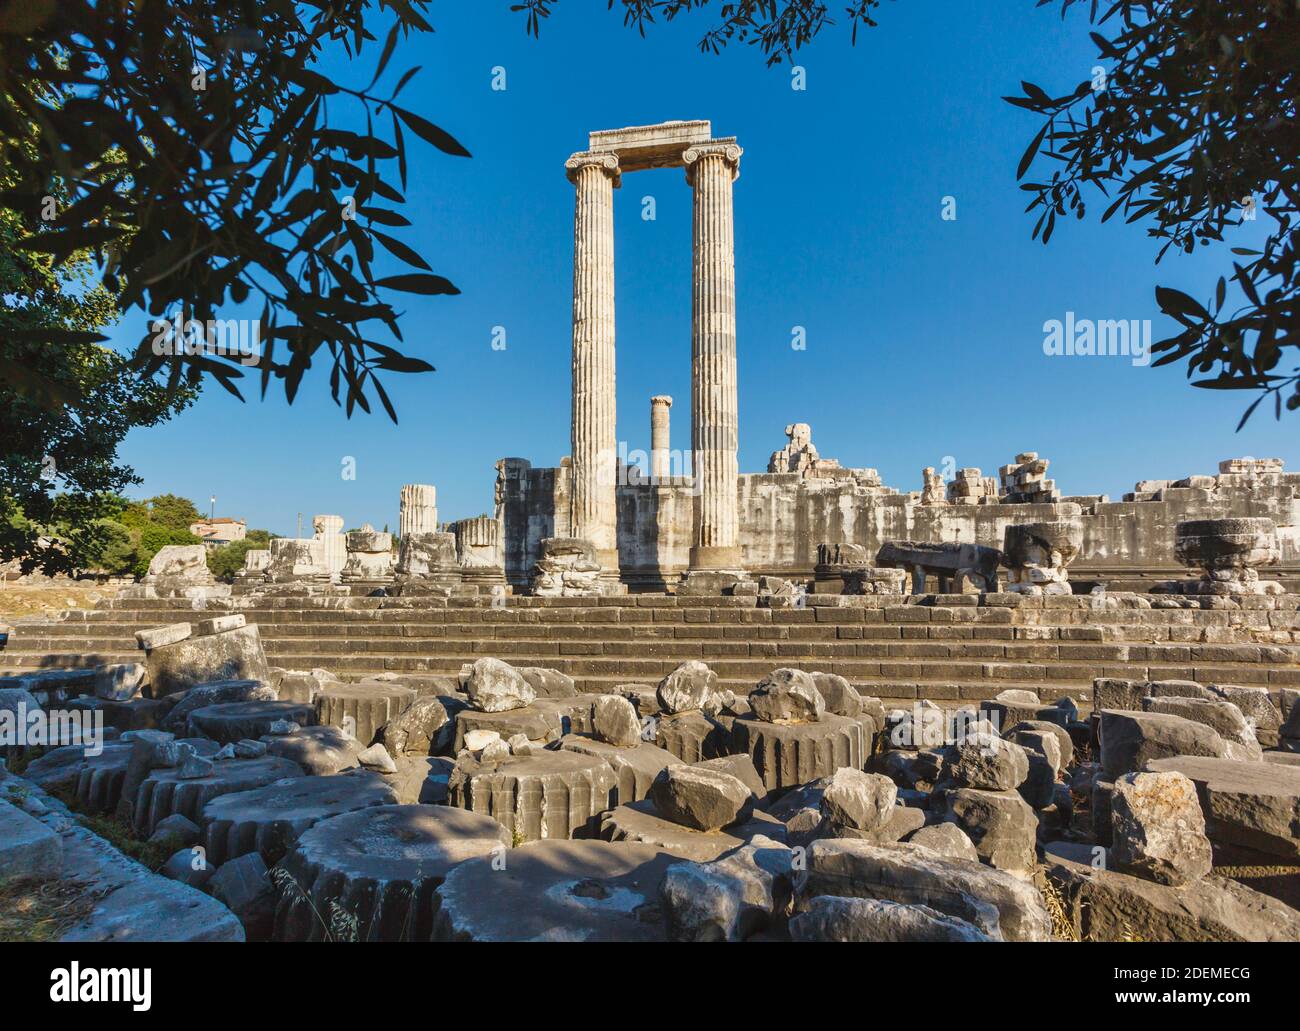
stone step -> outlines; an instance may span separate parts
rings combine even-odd
[[[659,680],[687,657],[705,658],[720,677],[753,685],[775,666],[786,665],[820,669],[855,679],[906,680],[983,683],[994,685],[994,693],[1009,681],[1090,683],[1094,677],[1109,676],[1154,679],[1191,679],[1201,682],[1279,687],[1300,685],[1300,667],[1274,667],[1264,663],[1195,662],[1186,664],[1021,662],[963,662],[899,656],[881,661],[819,649],[800,649],[776,655],[723,656],[701,650],[667,655],[596,656],[566,654],[555,649],[503,650],[499,642],[487,641],[465,649],[407,654],[366,647],[373,642],[315,642],[312,647],[294,651],[268,646],[268,658],[273,664],[293,668],[323,667],[349,679],[379,672],[455,672],[463,664],[488,655],[502,657],[518,666],[534,665],[555,668],[576,677],[593,676]],[[0,668],[11,671],[138,660],[139,651],[99,650],[15,652],[7,649],[0,654]]]

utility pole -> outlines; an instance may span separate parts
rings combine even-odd
[[[209,519],[210,521],[214,518],[215,514],[215,503],[216,499],[215,495],[210,495],[210,514]]]
[[[301,539],[302,519],[302,513],[298,511],[297,516],[297,528],[296,539]]]

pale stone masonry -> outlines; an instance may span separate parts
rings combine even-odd
[[[619,160],[614,154],[576,153],[566,161],[567,175],[575,187],[571,446],[573,478],[571,521],[574,536],[590,540],[596,549],[596,559],[605,571],[618,571],[616,513],[616,452],[614,268],[612,190],[620,184]]]

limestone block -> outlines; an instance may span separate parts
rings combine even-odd
[[[305,726],[291,733],[282,735],[269,735],[263,738],[269,756],[282,758],[294,762],[310,775],[331,775],[358,766],[358,756],[364,748],[357,739],[335,726]]]
[[[238,680],[268,681],[270,674],[256,623],[242,627],[200,637],[191,636],[173,643],[153,646],[147,653],[149,691],[154,698],[167,695],[213,681]]]
[[[960,787],[947,793],[945,819],[956,824],[971,838],[982,861],[998,869],[1017,872],[1033,870],[1036,860],[1035,851],[1038,821],[1031,807],[1014,791],[987,791]]]
[[[702,862],[712,860],[741,846],[759,836],[780,841],[785,840],[785,829],[779,820],[756,809],[746,822],[736,823],[717,831],[701,831],[666,818],[659,814],[652,799],[646,798],[633,803],[620,805],[602,814],[600,836],[609,842],[631,842],[652,845],[678,857]]]
[[[1180,772],[1130,773],[1116,781],[1111,801],[1112,827],[1111,857],[1118,869],[1162,883],[1178,886],[1197,880],[1209,873],[1212,865],[1211,847],[1194,784]]]
[[[830,896],[819,896],[813,899],[806,910],[790,921],[790,935],[796,941],[853,942],[989,942],[1001,940],[1000,936],[989,936],[973,924],[923,905],[905,905],[888,901]]]
[[[568,734],[559,739],[559,748],[601,758],[609,764],[617,777],[616,794],[617,804],[624,805],[646,797],[656,777],[666,768],[681,762],[677,757],[649,742],[639,742],[634,748],[621,747],[580,735]]]
[[[872,898],[908,905],[923,905],[974,924],[991,937],[999,932],[1008,941],[1051,941],[1051,920],[1037,887],[1018,876],[980,864],[941,857],[932,851],[912,845],[880,846],[852,839],[816,840],[808,849],[806,870],[796,876],[796,909],[802,913],[816,896],[829,895],[852,898]]]
[[[655,718],[655,744],[685,762],[692,763],[716,757],[729,751],[727,733],[721,724],[696,710],[691,710]]]
[[[1176,715],[1107,710],[1100,714],[1099,734],[1101,746],[1101,765],[1106,776],[1111,779],[1142,769],[1153,760],[1183,755],[1220,757],[1226,754],[1226,742],[1211,728]]]

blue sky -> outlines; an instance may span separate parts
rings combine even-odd
[[[348,524],[396,525],[399,486],[410,481],[436,484],[442,520],[491,510],[495,459],[510,455],[553,466],[569,451],[572,189],[562,165],[593,130],[679,119],[710,118],[715,135],[735,135],[745,151],[735,194],[741,471],[762,471],[787,422],[806,421],[823,456],[879,469],[887,485],[918,490],[923,466],[979,466],[990,476],[1018,451],[1037,450],[1064,492],[1122,494],[1138,480],[1215,472],[1219,458],[1274,455],[1297,467],[1296,416],[1278,423],[1262,408],[1240,434],[1233,430],[1251,395],[1192,390],[1179,367],[1137,368],[1125,357],[1046,357],[1042,326],[1050,318],[1151,319],[1156,341],[1171,332],[1153,299],[1157,282],[1206,297],[1225,264],[1208,251],[1154,265],[1155,248],[1141,227],[1098,223],[1102,202],[1086,222],[1060,225],[1049,247],[1033,242],[1014,168],[1038,121],[1002,101],[1024,78],[1061,93],[1088,77],[1096,60],[1084,13],[1035,8],[1031,0],[898,0],[851,47],[845,26],[833,26],[799,56],[808,88],[794,91],[788,66],[770,67],[748,46],[702,56],[694,45],[712,22],[710,10],[639,36],[597,0],[564,0],[534,40],[505,0],[432,6],[435,33],[399,45],[384,81],[422,64],[400,100],[455,135],[475,157],[450,159],[407,134],[410,165],[404,238],[463,291],[455,298],[409,298],[402,321],[408,350],[434,363],[437,373],[386,378],[401,425],[381,415],[346,418],[328,397],[327,368],[313,369],[291,408],[278,392],[240,404],[213,383],[195,406],[164,428],[132,432],[122,454],[145,480],[133,497],[172,491],[275,532],[292,535],[297,514],[338,513]],[[680,169],[629,174],[615,195],[619,438],[630,448],[648,448],[650,395],[673,395],[673,446],[689,448],[690,192]],[[369,82],[377,46],[355,66],[331,58],[326,72],[359,88]],[[134,311],[116,339],[138,341],[144,316]],[[941,219],[943,197],[956,198],[956,221]],[[794,326],[806,327],[806,350],[790,347]],[[656,220],[640,218],[645,196],[655,197]],[[506,69],[506,91],[491,89],[495,67]],[[491,347],[497,326],[505,328],[505,350]],[[355,459],[356,479],[340,475],[347,458]],[[1264,222],[1229,241],[1248,243]]]

